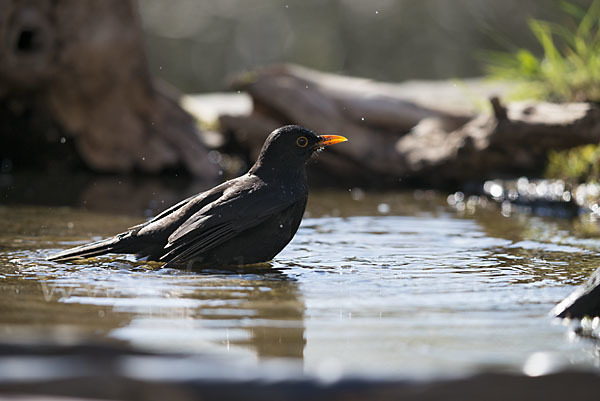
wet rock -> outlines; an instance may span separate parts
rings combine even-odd
[[[529,179],[524,177],[514,180],[500,180],[486,181],[483,186],[483,193],[492,200],[502,205],[503,209],[512,208],[517,208],[539,216],[572,217],[578,215],[584,205],[577,203],[573,195],[574,191],[570,185],[561,180]]]
[[[600,185],[596,183],[586,183],[574,185],[559,179],[530,179],[526,177],[521,177],[517,179],[495,180],[488,180],[482,185],[471,183],[465,184],[465,190],[452,193],[447,198],[448,205],[459,211],[476,209],[481,207],[485,208],[490,204],[499,204],[504,215],[516,210],[541,216],[547,216],[569,218],[577,216],[585,217],[593,223],[600,218]]]
[[[557,317],[562,318],[581,319],[586,317],[593,318],[600,317],[600,268],[591,275],[586,283],[579,287],[572,293],[562,301],[553,309],[552,314]],[[591,329],[594,330],[598,329],[600,319],[593,319]]]

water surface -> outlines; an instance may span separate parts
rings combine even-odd
[[[485,370],[539,374],[558,367],[596,368],[595,343],[574,337],[568,328],[552,320],[548,314],[552,307],[593,272],[597,264],[600,241],[581,237],[571,221],[517,214],[505,217],[494,207],[457,211],[446,204],[445,196],[430,192],[371,194],[356,190],[312,193],[307,214],[293,242],[269,264],[239,268],[190,271],[162,268],[161,264],[138,262],[126,256],[110,256],[74,263],[46,262],[45,257],[56,251],[119,232],[144,220],[144,209],[135,213],[102,212],[84,205],[66,207],[28,206],[17,204],[0,206],[0,341],[116,344],[137,349],[211,356],[224,361],[224,366],[258,368],[274,361],[284,361],[292,375],[313,375],[328,379],[351,375],[374,377],[447,377]]]

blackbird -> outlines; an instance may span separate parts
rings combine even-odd
[[[51,256],[47,260],[62,261],[80,257],[87,258],[109,253],[134,254],[139,258],[164,262],[168,265],[180,266],[213,265],[241,265],[269,261],[287,245],[296,233],[304,213],[308,195],[307,179],[305,164],[313,154],[326,146],[346,141],[344,137],[336,135],[318,135],[307,129],[296,125],[290,125],[274,130],[266,140],[256,162],[246,174],[223,183],[207,191],[188,198],[171,207],[147,222],[133,227],[122,233],[110,238],[66,250]]]

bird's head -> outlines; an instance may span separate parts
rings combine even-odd
[[[315,152],[327,146],[342,142],[347,141],[345,137],[337,135],[318,135],[311,131],[303,127],[296,125],[288,125],[275,130],[269,135],[264,144],[257,160],[251,171],[254,173],[259,169],[265,170],[266,169],[274,171],[286,169],[296,169],[303,166]]]

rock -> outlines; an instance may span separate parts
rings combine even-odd
[[[574,291],[553,309],[552,314],[557,317],[562,318],[581,319],[585,317],[600,317],[600,267],[591,276],[586,282]]]

